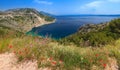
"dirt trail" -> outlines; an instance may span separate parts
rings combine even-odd
[[[0,54],[0,70],[52,70],[48,68],[42,68],[38,69],[37,62],[38,61],[26,61],[21,63],[17,63],[17,58],[16,58],[14,53],[3,53],[5,54]]]

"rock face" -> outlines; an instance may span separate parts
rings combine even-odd
[[[103,23],[99,24],[87,24],[81,27],[80,27],[78,32],[84,34],[92,31],[93,32],[98,32],[96,31],[101,30],[110,24],[108,23]]]
[[[42,25],[51,23],[55,21],[56,20],[52,17],[50,17],[41,13],[34,9],[30,8],[20,8],[18,9],[12,9],[2,12],[0,12],[0,24],[1,26],[5,26],[19,31],[21,32],[25,32],[24,33],[30,30],[34,27],[41,26]]]

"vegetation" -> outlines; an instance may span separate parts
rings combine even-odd
[[[17,57],[19,60],[18,62],[29,60],[37,60],[38,64],[38,67],[49,67],[53,69],[51,70],[57,70],[55,69],[62,70],[79,70],[77,69],[86,70],[95,70],[93,69],[99,70],[103,70],[109,67],[114,67],[114,65],[118,65],[120,69],[120,38],[119,40],[120,34],[119,36],[120,30],[120,19],[116,19],[109,22],[109,25],[101,25],[104,26],[104,27],[98,28],[100,26],[94,25],[90,28],[92,28],[89,32],[87,28],[86,32],[82,32],[81,30],[77,33],[59,41],[60,43],[47,37],[46,38],[42,38],[37,36],[34,37],[29,35],[26,35],[21,32],[11,29],[11,28],[0,25],[0,53],[6,53],[4,52],[14,53]],[[112,63],[113,61],[117,61],[117,63]],[[88,46],[92,46],[93,47],[88,47]],[[113,64],[113,66],[110,65]],[[18,18],[20,18],[19,16]],[[67,47],[66,45],[67,43]],[[83,28],[84,30],[84,27]],[[103,47],[100,47],[101,46]]]
[[[11,38],[16,37],[20,37],[21,35],[25,35],[21,32],[17,31],[5,26],[1,25],[0,26],[0,39],[10,37]],[[11,33],[12,33],[12,34],[11,35]]]
[[[56,19],[54,17],[43,15],[45,14],[39,13],[39,16],[45,19],[45,21],[54,21]]]
[[[55,18],[47,16],[45,16],[45,21],[54,21],[55,19]]]
[[[82,28],[80,31],[75,34],[72,35],[61,40],[60,39],[60,43],[62,43],[67,44],[72,43],[78,46],[81,46],[79,45],[84,46],[89,46],[100,47],[107,44],[111,43],[119,38],[120,38],[120,33],[119,35],[120,31],[120,19],[117,19],[113,20],[111,22],[107,23],[109,25],[104,26],[104,29],[102,25],[101,28],[103,29],[99,29],[100,27],[99,28],[94,25],[93,24],[91,29],[90,25],[88,28],[87,26],[87,29],[83,27]],[[91,30],[91,31],[88,30],[92,29]],[[84,31],[85,32],[82,31],[83,29]]]
[[[7,52],[16,54],[19,60],[19,62],[21,61],[30,60],[34,60],[34,59],[38,61],[38,67],[49,67],[53,69],[66,70],[74,70],[78,69],[89,70],[93,70],[94,68],[98,70],[102,70],[106,68],[111,62],[108,58],[117,59],[118,65],[120,65],[120,51],[119,53],[120,45],[120,39],[117,40],[113,43],[100,48],[89,47],[83,48],[79,45],[78,48],[76,45],[72,44],[67,46],[60,44],[55,41],[51,40],[50,38],[46,38],[27,36],[22,33],[11,29],[3,26],[0,26],[0,53],[2,53]],[[94,31],[93,33],[93,37],[98,38],[98,37],[94,35]],[[101,32],[99,32],[98,35],[100,35],[99,37],[101,36]],[[105,33],[102,35],[107,37]],[[104,40],[109,38],[101,39],[106,41],[107,40]]]

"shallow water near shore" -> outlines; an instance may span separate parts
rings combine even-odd
[[[87,16],[81,15],[83,16],[56,16],[55,19],[56,17],[56,22],[54,23],[48,24],[34,28],[30,31],[26,33],[34,36],[38,35],[39,36],[45,37],[48,36],[55,39],[60,39],[70,35],[73,34],[78,31],[78,30],[82,25],[89,24],[94,24],[105,23],[110,21],[116,18],[120,18],[120,16],[89,16],[85,15]]]

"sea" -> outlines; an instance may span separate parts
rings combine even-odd
[[[110,21],[114,19],[120,18],[120,15],[64,15],[60,16],[53,16],[56,18],[56,22],[50,24],[42,25],[44,26],[35,27],[30,31],[26,33],[34,36],[38,35],[36,36],[49,37],[55,39],[60,39],[66,37],[75,33],[79,30],[80,27],[86,24],[96,24],[105,23]]]

